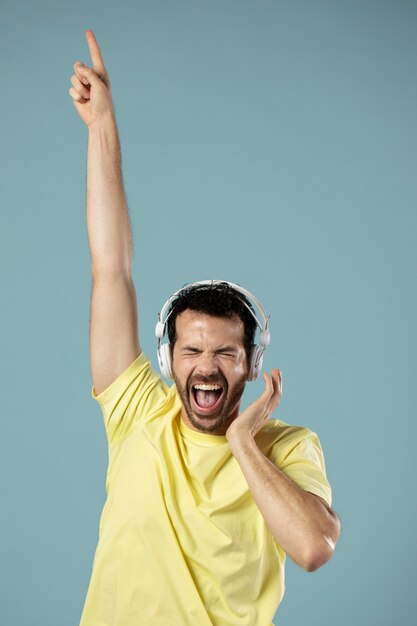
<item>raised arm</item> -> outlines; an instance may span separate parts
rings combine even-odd
[[[88,129],[87,168],[87,219],[88,237],[92,263],[92,284],[90,330],[90,361],[95,394],[99,394],[111,384],[140,354],[136,292],[132,277],[133,240],[131,228],[123,185],[120,146],[109,78],[96,38],[90,29],[85,32],[93,66],[89,67],[78,61],[74,65],[74,74],[71,78],[72,87],[68,90],[78,113]]]

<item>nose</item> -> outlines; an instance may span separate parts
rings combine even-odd
[[[205,376],[209,376],[218,373],[218,366],[216,357],[217,356],[209,353],[203,353],[199,356],[196,372]]]

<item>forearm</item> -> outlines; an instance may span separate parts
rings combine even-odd
[[[92,262],[93,277],[104,272],[131,272],[133,249],[132,235],[122,177],[121,156],[119,140],[116,122],[114,116],[109,116],[99,124],[89,128],[88,135],[87,162],[87,220],[88,236]]]
[[[330,559],[340,532],[339,522],[335,514],[313,495],[299,487],[281,470],[263,454],[252,437],[241,437],[229,440],[232,451],[242,470],[254,499],[267,525],[275,539],[286,553],[301,567],[307,571],[313,571]]]

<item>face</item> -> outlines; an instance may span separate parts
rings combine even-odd
[[[212,434],[224,435],[228,427],[238,415],[240,402],[245,386],[247,371],[247,359],[243,341],[244,335],[244,325],[240,317],[222,318],[213,316],[187,309],[176,317],[176,341],[174,345],[172,365],[173,377],[183,404],[182,419],[192,429]],[[206,389],[197,389],[203,385]]]

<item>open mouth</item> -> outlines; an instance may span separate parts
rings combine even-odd
[[[210,415],[215,413],[222,403],[223,396],[224,394],[222,386],[217,384],[196,384],[191,387],[191,398],[194,411],[203,415]]]

